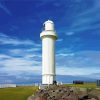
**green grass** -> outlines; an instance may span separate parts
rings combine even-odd
[[[96,86],[96,84],[94,83],[87,83],[83,84],[65,84],[65,86],[77,87],[84,88],[100,88],[100,86]]]
[[[38,87],[30,86],[24,86],[26,87],[22,87],[10,88],[1,88],[0,91],[0,100],[27,100],[28,96],[29,96],[35,93],[38,89]]]

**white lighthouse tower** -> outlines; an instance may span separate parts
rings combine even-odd
[[[57,36],[54,28],[54,24],[53,21],[49,20],[47,21],[42,25],[44,25],[44,29],[40,34],[40,36],[42,40],[42,84],[53,84],[53,83],[55,80],[55,74],[56,76],[55,71],[55,40],[57,40]]]

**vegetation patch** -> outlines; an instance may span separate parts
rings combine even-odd
[[[38,87],[32,86],[20,86],[22,87],[10,88],[1,88],[0,91],[0,100],[27,100],[27,97],[35,93],[38,89]]]

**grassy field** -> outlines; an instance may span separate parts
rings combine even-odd
[[[74,87],[87,88],[100,88],[100,86],[96,86],[96,84],[94,83],[86,83],[84,84],[65,84],[65,86],[70,86]]]
[[[38,89],[38,87],[30,86],[24,86],[26,87],[22,87],[10,88],[1,88],[0,91],[0,100],[27,100],[28,96],[29,96],[35,93]],[[89,83],[81,85],[79,84],[74,85],[76,84],[65,84],[65,86],[79,87],[82,88],[100,88],[100,87],[97,87],[95,83]]]
[[[31,95],[37,91],[38,89],[38,87],[30,86],[24,86],[26,87],[22,87],[10,88],[1,88],[0,91],[0,100],[27,100],[27,97]]]

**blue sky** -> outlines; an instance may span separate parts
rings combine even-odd
[[[76,75],[83,76],[93,78],[99,78],[100,76],[100,22],[100,0],[0,0],[0,77],[9,75],[14,76],[17,78],[23,78],[24,75],[27,79],[29,75],[41,75],[42,63],[41,65],[42,59],[41,57],[42,53],[41,47],[42,48],[40,36],[40,32],[42,31],[43,25],[44,22],[49,19],[53,21],[54,21],[56,30],[58,35],[58,39],[56,43],[56,73],[59,75],[69,75],[78,76]]]

